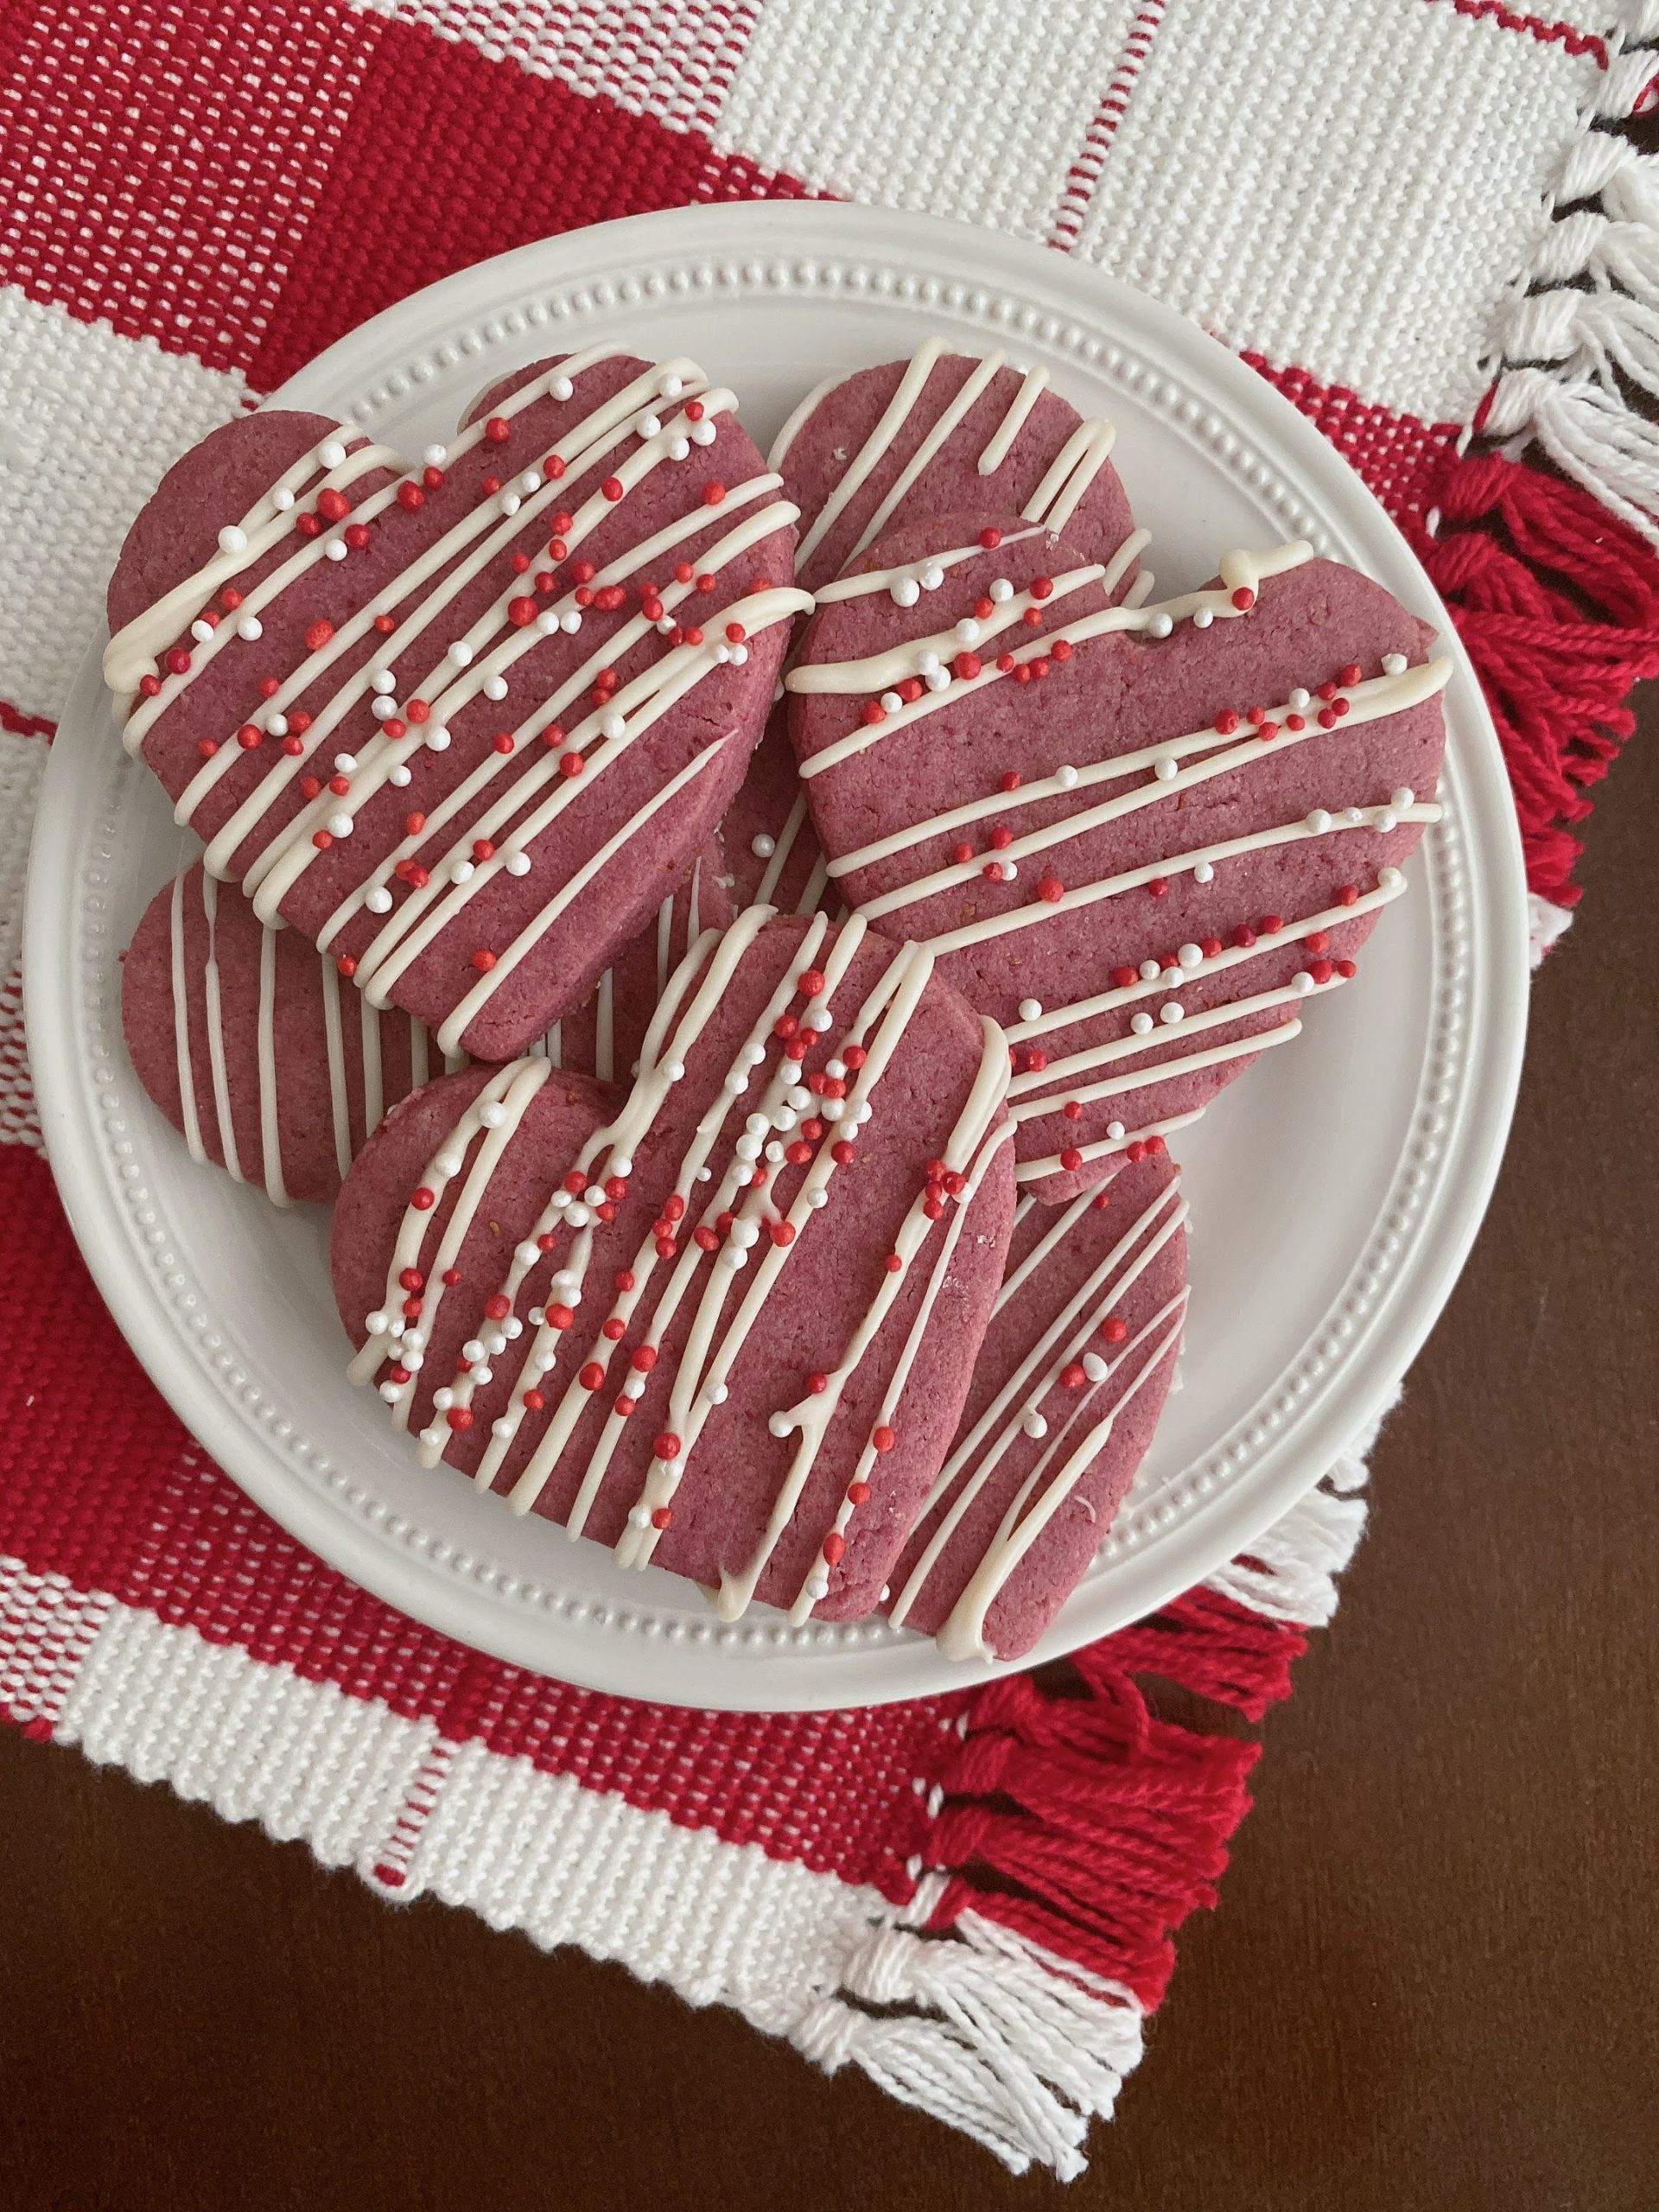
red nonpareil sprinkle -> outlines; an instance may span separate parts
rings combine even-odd
[[[878,1453],[885,1453],[893,1450],[896,1442],[896,1435],[893,1427],[886,1424],[880,1424],[873,1429],[870,1440],[872,1446]]]
[[[502,488],[502,480],[497,475],[492,474],[485,475],[481,480],[480,489],[486,496],[493,497],[499,493]]]
[[[976,600],[973,611],[976,617],[982,620],[990,619],[995,613],[995,604],[988,596],[982,596]]]
[[[1007,675],[1015,669],[1016,664],[1013,652],[1006,651],[998,655],[995,664],[1001,673]]]
[[[1319,709],[1317,718],[1319,727],[1328,729],[1334,727],[1338,718],[1335,707],[1326,706]]]
[[[981,870],[982,874],[986,880],[995,882],[1002,880],[1002,864],[995,861],[986,861]]]
[[[1054,588],[1052,580],[1046,575],[1040,575],[1033,580],[1029,588],[1032,597],[1038,601],[1046,601],[1052,594]]]
[[[562,755],[560,765],[561,772],[566,778],[572,779],[578,777],[583,772],[585,764],[583,756],[577,752],[569,751]]]
[[[706,410],[702,399],[694,397],[686,402],[683,410],[687,419],[693,422],[702,421]]]
[[[357,970],[358,963],[354,957],[349,955],[340,955],[336,961],[337,972],[347,979],[353,977]]]
[[[595,1391],[602,1386],[605,1377],[605,1370],[598,1362],[589,1362],[583,1364],[578,1373],[578,1381],[582,1387],[591,1393]]]
[[[849,1045],[843,1048],[840,1056],[847,1068],[855,1072],[864,1065],[868,1058],[868,1049],[859,1045]]]
[[[654,1248],[658,1256],[664,1259],[671,1259],[676,1256],[677,1252],[677,1243],[672,1236],[660,1235],[656,1237]]]
[[[511,732],[503,731],[497,733],[493,741],[494,750],[500,754],[510,754],[515,748],[515,739]]]
[[[1004,792],[1012,792],[1020,788],[1022,779],[1018,772],[1009,771],[1004,772],[1000,780],[1000,789]]]
[[[634,1369],[643,1373],[651,1371],[657,1363],[658,1355],[656,1348],[649,1344],[641,1344],[632,1354],[631,1364]]]
[[[308,538],[316,538],[321,533],[323,524],[316,515],[308,512],[303,512],[296,514],[294,525],[297,533]]]
[[[436,1202],[436,1193],[426,1186],[419,1186],[411,1194],[410,1205],[417,1211],[429,1211]]]
[[[697,574],[695,579],[695,588],[698,592],[705,594],[710,593],[716,588],[717,576],[711,571],[702,571]]]
[[[327,830],[320,830],[313,834],[312,841],[314,847],[319,850],[328,850],[334,842],[333,836]]]
[[[1240,717],[1236,711],[1230,709],[1224,710],[1216,716],[1214,725],[1216,731],[1223,735],[1233,734],[1239,727]]]
[[[1351,979],[1357,972],[1357,964],[1353,959],[1345,957],[1336,960],[1335,966],[1337,973],[1345,979]]]
[[[937,1220],[942,1217],[944,1209],[944,1202],[934,1189],[930,1186],[923,1200],[923,1212],[929,1220]]]
[[[1206,938],[1200,941],[1200,951],[1206,958],[1214,958],[1223,951],[1221,938],[1212,936]]]
[[[1109,980],[1114,988],[1123,988],[1133,985],[1139,980],[1135,968],[1125,965],[1114,966],[1109,974]]]
[[[738,644],[744,641],[747,634],[745,626],[742,623],[734,620],[728,623],[725,627],[725,635],[728,641],[733,644]]]
[[[1039,897],[1046,902],[1057,903],[1064,897],[1065,890],[1064,883],[1051,876],[1046,876],[1040,880],[1037,887]]]
[[[1257,940],[1255,931],[1247,925],[1241,925],[1234,931],[1233,942],[1236,947],[1245,949],[1254,946]]]
[[[1349,662],[1338,672],[1338,682],[1344,686],[1356,685],[1363,680],[1363,670],[1357,662]]]
[[[399,1277],[399,1286],[407,1293],[417,1293],[424,1287],[425,1277],[418,1268],[410,1267],[401,1271]]]
[[[304,634],[306,645],[310,651],[315,652],[321,650],[331,641],[334,634],[334,624],[325,618],[313,621],[308,626]]]
[[[1145,1142],[1136,1140],[1129,1143],[1125,1149],[1125,1156],[1129,1164],[1139,1164],[1147,1154],[1147,1147]]]
[[[1284,727],[1293,734],[1299,734],[1306,728],[1306,718],[1300,714],[1293,712],[1286,715]]]
[[[988,526],[980,532],[979,543],[986,550],[995,550],[999,547],[1001,542],[1001,531],[994,526]]]
[[[493,416],[486,420],[484,431],[485,437],[492,443],[499,445],[505,442],[511,433],[511,424],[507,418],[499,416]]]
[[[965,650],[955,656],[952,664],[953,673],[963,681],[970,681],[979,677],[982,672],[982,664],[978,655]]]
[[[1360,895],[1357,887],[1349,882],[1338,887],[1336,893],[1337,902],[1344,906],[1351,906],[1357,903]]]
[[[870,700],[866,702],[861,712],[861,719],[866,725],[873,727],[885,721],[887,714],[879,700]]]
[[[1075,1390],[1082,1388],[1088,1378],[1082,1364],[1075,1361],[1067,1363],[1061,1370],[1059,1378],[1061,1384],[1066,1389]]]
[[[142,696],[152,698],[159,695],[162,686],[161,677],[152,672],[148,672],[140,677],[138,688]]]
[[[412,888],[418,889],[425,887],[429,880],[428,871],[423,867],[411,861],[404,864],[404,879]]]
[[[425,816],[423,812],[412,811],[405,817],[405,830],[408,835],[417,836],[424,830],[426,821]]]
[[[1333,964],[1329,959],[1321,958],[1310,962],[1309,971],[1317,985],[1328,983],[1335,971]]]
[[[785,1148],[785,1159],[791,1165],[802,1166],[810,1162],[812,1155],[811,1145],[799,1139],[795,1139]]]
[[[435,465],[429,464],[423,467],[422,474],[422,482],[424,488],[434,491],[442,488],[446,480],[444,470]]]
[[[256,724],[245,723],[238,731],[238,744],[245,750],[255,749],[263,742],[264,734]]]
[[[268,675],[260,678],[257,689],[262,697],[268,699],[273,697],[281,688],[279,679],[273,675]],[[185,662],[188,666],[188,655]]]
[[[704,504],[711,507],[718,505],[723,502],[727,495],[724,485],[715,479],[706,481],[702,488],[702,497]]]
[[[546,1319],[550,1325],[557,1330],[563,1330],[572,1325],[575,1319],[575,1310],[567,1305],[555,1304],[546,1307]]]
[[[537,618],[537,610],[534,596],[520,595],[510,601],[507,610],[510,621],[517,626],[526,626]]]
[[[637,1408],[638,1401],[636,1397],[624,1393],[614,1401],[613,1410],[620,1416],[626,1418],[632,1414]]]
[[[901,1255],[896,1252],[892,1252],[887,1256],[886,1266],[887,1272],[896,1274],[903,1270],[904,1262]]]
[[[565,474],[567,465],[563,456],[556,451],[547,455],[542,465],[543,476],[551,480],[558,480]],[[556,518],[554,525],[556,529],[568,529],[572,525],[568,515],[562,519]]]
[[[652,1526],[660,1531],[669,1528],[673,1519],[671,1508],[665,1505],[653,1509],[651,1516]]]
[[[1147,1155],[1160,1155],[1166,1153],[1167,1149],[1166,1140],[1161,1135],[1153,1134],[1145,1140],[1143,1149]]]
[[[1329,949],[1329,933],[1323,930],[1315,930],[1308,933],[1303,941],[1307,949],[1317,953],[1323,953]]]
[[[1074,1098],[1065,1101],[1061,1109],[1064,1116],[1073,1122],[1082,1118],[1084,1108],[1081,1102]]]
[[[1328,703],[1335,698],[1338,687],[1334,679],[1321,683],[1317,688],[1317,696],[1323,701]]]
[[[857,1480],[849,1484],[845,1493],[848,1502],[856,1507],[868,1502],[871,1494],[870,1485],[864,1481]]]
[[[1350,710],[1351,702],[1345,696],[1338,696],[1332,703],[1331,711],[1336,718],[1339,719],[1346,715]]]
[[[487,973],[497,965],[497,955],[488,947],[480,947],[471,954],[471,964],[481,973]]]
[[[992,828],[989,842],[994,849],[1004,849],[1014,842],[1014,831],[1006,825],[999,824]]]
[[[541,1390],[533,1387],[522,1393],[521,1402],[526,1410],[532,1412],[539,1412],[544,1409],[546,1400]]]
[[[1167,893],[1169,886],[1166,879],[1160,876],[1151,879],[1147,886],[1148,892],[1154,897],[1164,897]]]
[[[1282,917],[1275,913],[1261,916],[1257,925],[1261,934],[1267,935],[1276,933],[1284,927]]]
[[[1242,612],[1249,610],[1255,602],[1255,593],[1248,587],[1239,587],[1231,593],[1231,602],[1235,608]]]
[[[786,1220],[780,1219],[770,1224],[770,1234],[772,1243],[779,1247],[787,1247],[795,1241],[797,1231],[794,1224]]]
[[[472,850],[474,860],[480,861],[486,861],[493,856],[495,850],[494,843],[489,838],[480,837],[474,840]],[[577,1188],[583,1187],[579,1182]]]
[[[454,1407],[449,1409],[446,1416],[448,1423],[452,1431],[464,1432],[471,1428],[474,1424],[474,1414],[469,1408],[463,1407]]]
[[[715,1230],[706,1224],[696,1226],[693,1232],[694,1241],[701,1249],[711,1252],[717,1249],[720,1241]]]
[[[1023,1057],[1023,1066],[1027,1071],[1039,1072],[1046,1069],[1047,1061],[1046,1050],[1039,1046],[1033,1046],[1027,1049]]]
[[[811,997],[822,993],[825,987],[826,978],[823,970],[813,967],[799,973],[797,977],[797,988],[803,995]]]
[[[853,1164],[856,1158],[855,1146],[849,1140],[841,1139],[832,1143],[830,1149],[832,1160],[838,1165],[845,1166]]]
[[[975,849],[971,844],[964,841],[957,843],[952,849],[952,858],[957,864],[966,864],[972,861],[976,857]]]
[[[397,505],[406,512],[413,512],[422,508],[425,502],[425,493],[422,487],[412,481],[406,480],[399,485],[396,494]]]
[[[1083,1155],[1079,1148],[1067,1146],[1060,1154],[1060,1164],[1065,1170],[1071,1172],[1080,1168],[1083,1164]]]
[[[674,1432],[665,1431],[658,1434],[654,1442],[653,1450],[658,1458],[669,1460],[677,1458],[683,1450],[683,1440]]]
[[[417,696],[408,702],[405,712],[410,721],[419,724],[423,723],[430,717],[430,703]]]
[[[603,497],[609,502],[614,503],[623,499],[625,488],[620,478],[611,474],[604,480],[601,487]]]
[[[219,594],[223,607],[229,611],[236,611],[243,602],[244,594],[234,586],[226,584]]]
[[[285,755],[295,758],[299,758],[304,753],[303,741],[296,734],[290,734],[282,741],[282,750]]]
[[[1054,640],[1051,648],[1052,657],[1056,662],[1067,663],[1072,655],[1073,647],[1070,640],[1062,637]]]
[[[330,522],[341,520],[350,511],[350,503],[340,489],[327,486],[319,493],[317,499],[317,511],[321,517]]]
[[[1100,1334],[1108,1344],[1121,1344],[1127,1338],[1128,1332],[1127,1321],[1119,1315],[1110,1315],[1101,1323]]]
[[[505,1294],[496,1293],[486,1300],[485,1313],[493,1319],[504,1319],[512,1313],[512,1301]]]
[[[382,635],[390,635],[397,626],[395,618],[389,613],[384,613],[376,615],[373,619],[373,626],[377,632]]]
[[[826,1564],[831,1567],[837,1565],[844,1554],[846,1547],[844,1537],[838,1532],[832,1531],[825,1536],[822,1548],[822,1555]]]

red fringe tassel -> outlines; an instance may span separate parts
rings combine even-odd
[[[1635,725],[1627,698],[1635,682],[1659,673],[1659,557],[1589,493],[1556,475],[1495,454],[1447,454],[1436,488],[1440,520],[1436,533],[1407,524],[1414,545],[1452,613],[1482,683],[1497,730],[1513,787],[1531,889],[1559,905],[1572,906],[1581,893],[1570,877],[1583,846],[1567,826],[1590,813],[1586,788],[1601,779]]]

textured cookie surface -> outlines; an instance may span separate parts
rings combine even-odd
[[[835,888],[887,933],[926,943],[968,1001],[1004,1026],[1016,1058],[1009,1103],[1019,1125],[1021,1184],[1051,1200],[1071,1194],[1187,1119],[1259,1052],[1297,1034],[1302,999],[1344,982],[1379,910],[1405,887],[1401,866],[1431,820],[1444,734],[1440,697],[1450,664],[1426,659],[1433,633],[1380,586],[1298,545],[1225,557],[1219,582],[1157,607],[1107,607],[1100,569],[1065,541],[1014,518],[957,517],[904,527],[873,547],[861,572],[825,588],[789,677],[791,734]]]
[[[957,353],[934,340],[912,358],[858,371],[812,393],[775,442],[770,459],[801,512],[800,581],[812,590],[838,575],[890,528],[975,507],[1017,513],[1059,531],[1090,558],[1109,565],[1109,596],[1117,598],[1130,589],[1144,533],[1135,533],[1128,497],[1109,458],[1115,436],[1109,423],[1085,418],[1046,385],[1046,372],[1016,371],[998,353],[980,359]]]
[[[791,586],[793,509],[731,413],[734,400],[684,359],[658,364],[597,347],[530,367],[483,396],[452,444],[415,465],[317,416],[262,412],[223,427],[178,463],[136,521],[111,584],[108,680],[130,709],[124,730],[209,845],[209,868],[243,882],[265,919],[279,915],[355,969],[372,1001],[418,1014],[452,1047],[488,1058],[512,1054],[587,995],[613,952],[656,910],[663,866],[685,863],[712,833],[763,722],[791,619],[807,602]]]
[[[810,815],[806,794],[787,735],[787,700],[777,703],[721,824],[721,845],[734,905],[770,904],[784,913],[811,913],[823,907],[833,914],[842,903],[830,884],[824,858]]]
[[[614,1546],[624,1565],[652,1561],[716,1588],[728,1618],[753,1598],[836,1617],[869,1611],[950,1443],[1001,1270],[1014,1204],[1002,1040],[931,976],[928,957],[855,924],[764,918],[752,909],[722,937],[708,934],[671,981],[628,1103],[609,1114],[595,1085],[535,1059],[436,1081],[391,1116],[353,1168],[336,1211],[333,1262],[340,1311],[360,1351],[353,1372],[377,1383],[430,1465],[441,1459],[573,1529]]]
[[[1021,1200],[1005,1274],[951,1452],[893,1573],[888,1611],[895,1622],[935,1634],[951,1656],[1016,1657],[1033,1646],[1095,1557],[1151,1440],[1181,1345],[1186,1306],[1185,1210],[1173,1161],[1156,1154],[1061,1208]]]
[[[445,1067],[423,1025],[400,1013],[378,1013],[297,931],[264,926],[236,886],[216,883],[197,860],[157,891],[142,918],[122,964],[122,1015],[128,1050],[143,1089],[187,1139],[194,1156],[227,1167],[238,1179],[263,1186],[276,1203],[331,1200],[356,1152],[387,1109]]]

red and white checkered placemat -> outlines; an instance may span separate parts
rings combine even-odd
[[[631,1704],[517,1672],[406,1621],[300,1550],[203,1459],[141,1376],[90,1288],[41,1159],[22,1039],[17,934],[29,817],[52,727],[129,519],[175,454],[368,315],[460,266],[555,231],[698,200],[839,194],[973,219],[1114,269],[1236,346],[1334,440],[1394,512],[1452,609],[1498,719],[1526,843],[1539,950],[1566,925],[1585,795],[1628,730],[1630,682],[1659,669],[1659,441],[1632,399],[1659,390],[1659,168],[1620,131],[1659,74],[1659,0],[1565,0],[1536,14],[1493,0],[1060,0],[1017,16],[992,1],[387,0],[358,7],[220,0],[16,0],[0,13],[0,1206],[30,1293],[0,1319],[0,1700],[15,1722],[291,1837],[398,1897],[426,1891],[741,2011],[830,2070],[850,2063],[1004,2158],[1077,2172],[1090,2116],[1108,2112],[1173,1966],[1173,1930],[1214,1891],[1255,1748],[1150,1713],[1136,1678],[1157,1675],[1255,1719],[1280,1694],[1363,1523],[1359,1449],[1244,1559],[1147,1622],[1082,1654],[1069,1686],[1018,1679],[906,1706],[827,1716],[728,1716]]]

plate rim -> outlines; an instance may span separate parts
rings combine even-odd
[[[1467,976],[1467,1024],[1481,1042],[1444,1137],[1440,1194],[1374,1310],[1365,1345],[1294,1429],[1296,1446],[1188,1519],[1175,1543],[1151,1546],[1116,1569],[1116,1624],[1142,1618],[1226,1562],[1310,1491],[1386,1405],[1443,1307],[1484,1216],[1507,1136],[1523,1053],[1528,995],[1525,891],[1519,833],[1495,729],[1447,611],[1393,519],[1332,444],[1274,387],[1194,323],[1108,273],[974,225],[899,211],[805,201],[723,204],[634,216],[536,242],[439,280],[346,334],[269,396],[266,404],[302,404],[346,375],[359,390],[455,316],[458,301],[477,292],[476,324],[501,315],[501,301],[617,267],[654,252],[725,254],[759,266],[772,254],[883,255],[915,270],[949,265],[970,235],[976,264],[1060,315],[1109,328],[1116,310],[1198,382],[1220,388],[1255,431],[1280,448],[1297,482],[1351,527],[1383,531],[1456,662],[1468,733],[1442,782],[1459,790],[1467,880],[1463,894],[1479,922]],[[32,863],[70,809],[75,738],[49,760],[39,800],[24,907],[23,963],[27,1033],[47,1154],[78,1245],[124,1336],[187,1428],[251,1500],[327,1563],[404,1613],[511,1662],[622,1696],[652,1696],[583,1658],[617,1647],[550,1612],[501,1605],[493,1592],[453,1573],[429,1573],[379,1529],[302,1482],[180,1339],[122,1217],[90,1085],[80,1078],[85,853],[75,836],[77,899],[66,930],[62,889]],[[715,1710],[829,1710],[968,1688],[1092,1642],[1113,1624],[1064,1626],[1070,1604],[1036,1648],[1016,1662],[963,1669],[926,1643],[839,1648],[830,1658],[785,1648],[761,1658],[712,1656],[717,1695],[685,1669],[690,1652],[674,1645],[676,1700]],[[95,637],[64,704],[66,730],[90,682],[101,696]],[[1479,817],[1495,775],[1501,806]],[[1195,1532],[1209,1565],[1191,1565]]]

